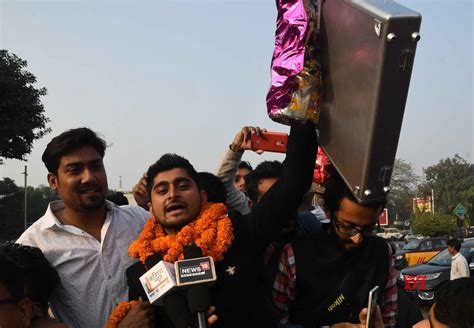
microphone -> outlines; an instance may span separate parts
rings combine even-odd
[[[207,322],[206,313],[211,305],[210,287],[201,281],[195,281],[189,288],[187,294],[188,305],[192,314],[197,314],[198,324],[199,328],[207,328]],[[185,260],[196,259],[204,259],[201,249],[194,244],[192,244],[184,248],[184,254]],[[182,267],[180,272],[184,272],[199,273],[204,272],[204,276],[206,270],[198,270],[195,263],[194,266],[194,271],[192,266],[184,269]],[[210,269],[214,265],[213,261],[210,261],[211,265],[206,262],[199,263],[199,269],[207,269],[207,271],[214,271]],[[190,265],[194,262],[188,261]]]
[[[175,273],[174,266],[170,263],[163,261],[161,255],[155,253],[145,259],[145,265],[148,270],[140,279],[144,289],[150,302],[155,305],[162,303],[168,316],[176,328],[188,328],[193,326],[193,318],[188,307],[187,301],[181,289],[176,287]]]
[[[150,269],[161,261],[163,260],[163,259],[160,254],[156,253],[154,253],[146,258],[145,261],[145,266],[147,269],[148,270]]]
[[[159,254],[153,254],[146,259],[145,263],[147,270],[139,279],[150,303],[156,305],[160,304],[164,296],[176,287],[176,280],[174,266],[173,264],[163,261]]]
[[[173,323],[176,328],[193,328],[194,320],[189,309],[186,298],[183,293],[184,291],[177,287],[177,290],[173,291],[165,296],[163,300],[163,304],[165,308],[167,314]]]

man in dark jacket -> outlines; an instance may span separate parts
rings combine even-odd
[[[147,185],[150,195],[149,209],[153,216],[144,228],[153,230],[154,240],[145,240],[150,234],[142,233],[139,239],[130,246],[129,254],[142,259],[134,270],[129,270],[128,279],[130,287],[130,299],[137,299],[141,293],[138,278],[145,270],[143,262],[147,255],[158,253],[167,261],[172,262],[183,257],[180,253],[190,240],[202,249],[204,255],[212,255],[216,263],[217,282],[211,286],[211,303],[215,305],[218,318],[218,326],[227,327],[272,327],[272,321],[264,302],[260,275],[263,264],[263,251],[268,244],[276,238],[289,219],[297,210],[304,194],[310,188],[317,146],[317,140],[314,124],[309,124],[292,126],[281,177],[275,182],[249,214],[244,216],[237,212],[228,213],[228,216],[217,210],[216,204],[207,203],[206,194],[201,188],[196,171],[187,160],[174,154],[163,155],[147,172]],[[158,327],[172,326],[161,308],[156,317]],[[215,210],[218,215],[209,214]],[[202,228],[207,224],[209,228]]]
[[[339,175],[335,174],[326,181],[324,198],[326,212],[331,221],[320,233],[301,238],[284,247],[281,255],[279,267],[274,286],[273,302],[281,324],[296,324],[309,328],[335,324],[341,322],[359,322],[359,312],[367,306],[368,292],[375,286],[379,286],[379,297],[378,304],[381,306],[385,327],[394,327],[396,311],[396,271],[394,270],[392,252],[387,242],[373,235],[376,231],[379,216],[385,203],[366,205],[359,205]]]

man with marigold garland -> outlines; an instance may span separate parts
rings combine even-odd
[[[201,188],[197,172],[187,160],[175,154],[165,154],[147,171],[147,186],[150,197],[149,209],[152,214],[140,235],[129,247],[129,255],[140,260],[141,271],[145,272],[145,260],[151,255],[157,253],[166,261],[172,263],[183,258],[183,248],[192,242],[201,249],[204,256],[212,256],[215,262],[217,277],[217,281],[210,287],[212,304],[216,306],[216,313],[219,319],[215,327],[273,327],[273,321],[264,300],[261,279],[264,249],[279,233],[298,209],[305,193],[311,184],[317,145],[317,138],[314,123],[291,126],[287,152],[280,178],[269,186],[260,186],[265,189],[269,188],[250,214],[243,215],[235,211],[229,213],[223,204],[208,203],[206,192]],[[118,307],[110,318],[120,327],[133,323],[135,302]],[[173,327],[163,307],[156,306],[155,327]],[[138,270],[135,278],[128,277],[130,291],[141,288]],[[250,140],[250,131],[241,142]],[[131,295],[131,299],[139,297]]]

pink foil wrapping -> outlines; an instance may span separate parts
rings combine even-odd
[[[276,0],[278,13],[275,46],[271,67],[271,86],[266,98],[268,114],[272,120],[285,124],[290,124],[296,121],[302,122],[311,121],[315,123],[319,120],[319,101],[322,89],[321,72],[321,67],[317,56],[318,52],[318,15],[317,0]]]
[[[318,185],[323,186],[328,177],[334,172],[334,167],[325,153],[321,147],[318,147],[317,155],[315,163],[315,166],[313,174],[313,182],[317,183]]]

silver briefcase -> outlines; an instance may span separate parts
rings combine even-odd
[[[419,31],[421,20],[420,14],[392,1],[376,0],[322,0],[320,24],[321,59],[323,73],[324,93],[321,105],[320,128],[320,144],[359,202],[363,204],[383,200],[387,194],[396,153],[417,43],[420,38]]]

